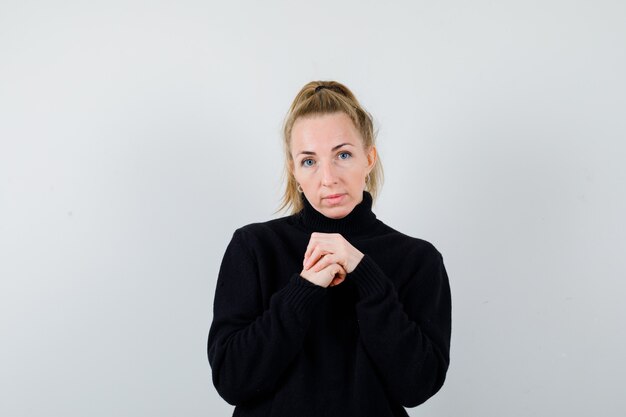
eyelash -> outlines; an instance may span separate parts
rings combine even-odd
[[[346,151],[343,151],[338,153],[338,159],[342,160],[346,160],[352,157],[352,155],[351,153]],[[307,165],[307,162],[310,161],[314,163],[315,162],[314,160],[310,158],[307,158],[301,161],[301,166],[306,167],[310,167],[313,165]],[[345,155],[348,157],[343,158],[340,156]]]

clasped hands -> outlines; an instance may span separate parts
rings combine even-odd
[[[311,235],[304,257],[303,264],[303,269],[300,275],[307,280],[317,285],[324,287],[334,286],[343,282],[347,274],[352,272],[361,260],[364,255],[350,244],[341,234],[317,233]]]

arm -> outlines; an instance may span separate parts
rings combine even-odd
[[[436,393],[443,385],[449,362],[449,351],[451,326],[450,321],[451,307],[449,283],[441,255],[434,249],[403,290],[401,298],[391,281],[382,271],[370,256],[365,255],[353,272],[346,277],[355,283],[359,296],[356,308],[360,331],[360,336],[366,350],[390,394],[406,407],[413,407],[422,403]]]
[[[325,289],[306,281],[295,272],[286,286],[272,295],[269,308],[265,310],[262,305],[257,264],[253,255],[245,244],[244,231],[238,230],[228,246],[221,265],[215,294],[214,315],[208,339],[208,355],[212,370],[213,382],[219,393],[227,402],[236,405],[270,393],[275,389],[277,381],[300,350],[314,309],[325,294]]]

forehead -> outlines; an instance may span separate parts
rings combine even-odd
[[[349,143],[355,146],[362,143],[361,135],[348,115],[343,112],[336,113],[310,116],[299,118],[293,124],[291,135],[291,151],[296,153],[303,150],[320,152],[325,150],[329,150],[338,144],[343,143]]]

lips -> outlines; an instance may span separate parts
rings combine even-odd
[[[322,199],[331,205],[335,205],[341,203],[346,194],[342,194],[334,194],[323,197]]]

